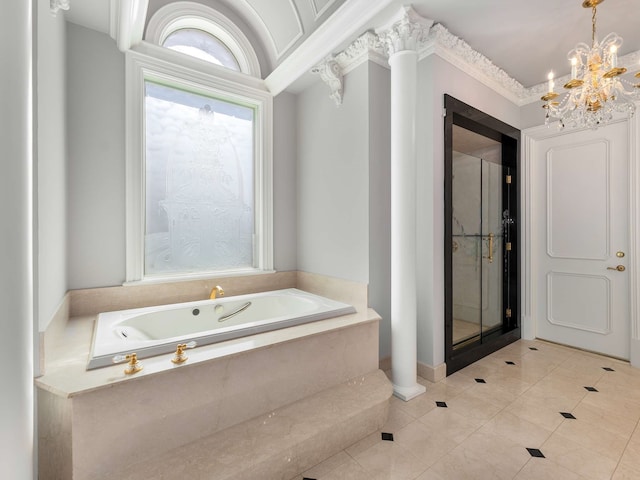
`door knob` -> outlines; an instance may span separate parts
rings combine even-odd
[[[612,270],[616,270],[620,272],[622,272],[626,270],[625,266],[621,265],[617,265],[616,267],[607,267],[607,269]]]

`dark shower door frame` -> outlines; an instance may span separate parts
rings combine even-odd
[[[445,322],[445,359],[448,375],[519,339],[521,335],[520,322],[520,223],[519,218],[520,210],[519,197],[520,131],[513,127],[450,96],[445,94],[444,98],[445,108],[444,127],[445,147],[444,170],[445,182],[444,189],[445,215],[444,238]],[[453,340],[453,211],[453,125],[458,126],[494,140],[502,145],[502,166],[511,176],[510,188],[503,188],[503,205],[510,205],[510,218],[513,222],[504,224],[504,236],[509,238],[512,248],[510,252],[505,252],[505,242],[503,242],[501,255],[510,257],[503,270],[503,319],[501,327],[491,330],[485,334],[481,330],[477,340],[454,349]]]

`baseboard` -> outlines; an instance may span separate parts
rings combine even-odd
[[[388,357],[381,358],[379,361],[379,369],[386,372],[390,370],[392,365],[390,356],[386,356]]]
[[[418,362],[417,365],[417,375],[433,383],[435,383],[445,378],[446,378],[446,364],[444,363],[434,367]],[[385,372],[391,370],[392,366],[392,360],[390,356],[379,359],[379,368]]]
[[[446,378],[446,365],[445,363],[435,366],[435,367],[418,362],[417,367],[417,372],[419,376],[433,383],[435,383]]]

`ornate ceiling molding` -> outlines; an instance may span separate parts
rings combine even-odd
[[[462,39],[452,34],[442,24],[436,24],[430,29],[428,46],[420,54],[421,59],[434,53],[512,101],[519,104],[524,99],[530,96],[527,89],[519,82],[511,77],[482,54],[475,50]]]
[[[406,6],[383,27],[373,32],[368,30],[342,51],[327,57],[336,62],[343,76],[365,61],[373,61],[388,68],[388,57],[400,50],[414,49],[418,52],[420,60],[433,54],[437,55],[517,105],[521,106],[540,101],[540,97],[546,93],[547,86],[546,82],[541,83],[527,88],[482,54],[474,49],[462,39],[452,34],[442,24],[435,24],[430,20],[420,17],[410,6]],[[619,58],[619,65],[634,71],[640,62],[640,50]],[[555,79],[558,83],[563,84],[569,80],[569,75]]]
[[[321,79],[328,85],[331,90],[330,96],[335,102],[337,106],[342,105],[343,83],[343,74],[340,66],[333,56],[329,56],[322,62],[311,69],[311,73],[320,75]]]
[[[344,50],[336,55],[331,55],[323,60],[322,62],[311,69],[311,73],[320,74],[321,78],[331,89],[331,97],[339,106],[342,102],[343,84],[343,77],[351,71],[366,61],[372,61],[388,68],[388,63],[384,45],[380,40],[379,36],[369,30],[357,39]]]
[[[380,40],[385,46],[389,57],[398,52],[409,50],[417,51],[422,48],[429,34],[429,32],[434,22],[421,16],[415,12],[411,6],[406,5],[402,7],[398,15],[382,28],[376,30]]]
[[[70,0],[50,0],[50,8],[51,12],[54,16],[61,10],[68,11],[70,7]]]

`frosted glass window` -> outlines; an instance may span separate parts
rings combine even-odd
[[[170,49],[237,71],[241,71],[237,60],[227,46],[216,37],[202,30],[190,28],[192,29],[181,29],[174,32],[165,39],[163,46]]]
[[[145,275],[159,275],[208,272],[255,266],[253,243],[255,223],[254,188],[254,108],[211,97],[145,81],[145,233],[144,237],[145,259]]]

